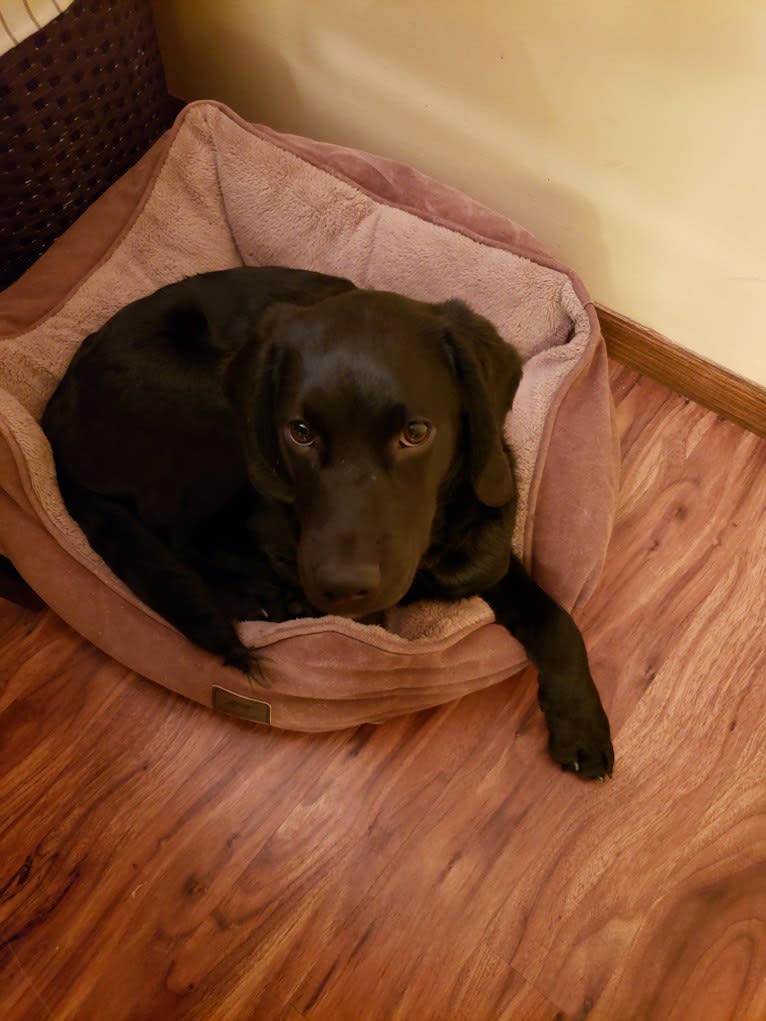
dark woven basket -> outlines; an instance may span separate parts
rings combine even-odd
[[[109,185],[132,166],[170,124],[182,104],[168,96],[149,0],[77,0],[66,12],[0,58],[0,289],[12,283]]]

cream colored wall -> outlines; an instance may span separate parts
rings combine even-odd
[[[759,0],[583,0],[577,3],[516,0],[154,0],[170,90],[184,99],[218,98],[246,117],[282,129],[375,151],[409,162],[520,221],[581,274],[599,301],[744,376],[766,385],[766,5]]]

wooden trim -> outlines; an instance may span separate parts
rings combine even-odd
[[[600,305],[595,305],[609,356],[644,373],[685,396],[761,436],[766,437],[766,389],[672,342],[660,334]]]

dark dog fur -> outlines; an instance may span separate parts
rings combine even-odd
[[[93,547],[136,594],[195,642],[248,672],[252,655],[239,641],[233,621],[263,617],[278,620],[303,614],[336,613],[365,620],[396,603],[423,598],[451,599],[481,593],[539,667],[539,699],[549,726],[551,755],[565,767],[589,778],[610,774],[613,760],[608,723],[591,677],[582,637],[570,616],[533,582],[510,551],[516,499],[512,458],[502,439],[502,424],[522,374],[518,356],[487,321],[456,300],[433,306],[387,292],[357,290],[349,281],[310,272],[276,268],[240,268],[191,277],[127,306],[84,342],[46,409],[42,425],[53,447],[62,495]]]

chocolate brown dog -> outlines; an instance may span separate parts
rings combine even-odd
[[[241,268],[194,276],[128,305],[83,343],[47,407],[42,424],[52,444],[63,498],[94,548],[135,593],[196,643],[246,672],[252,667],[251,654],[235,633],[234,620],[329,613],[364,619],[405,600],[483,595],[539,668],[539,697],[549,726],[551,755],[565,767],[587,778],[611,774],[613,759],[608,723],[592,680],[583,641],[571,617],[537,586],[510,551],[516,500],[512,456],[503,442],[502,425],[522,373],[518,356],[489,323],[456,300],[433,306],[387,292],[358,290],[348,280],[282,268]]]

